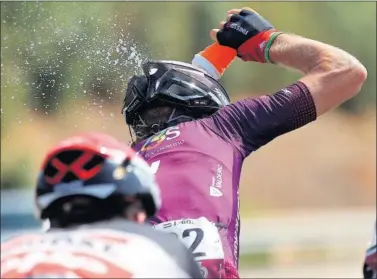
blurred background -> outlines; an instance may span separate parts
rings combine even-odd
[[[337,46],[355,55],[368,69],[368,79],[358,96],[310,125],[282,137],[256,152],[245,162],[241,183],[241,209],[242,213],[241,246],[241,270],[244,277],[360,278],[364,250],[369,239],[376,216],[376,3],[358,2],[241,2],[111,2],[1,2],[1,239],[16,230],[37,229],[39,225],[33,218],[33,197],[31,192],[43,156],[47,149],[64,137],[84,131],[104,131],[126,141],[130,139],[128,129],[120,112],[126,82],[134,74],[140,73],[140,65],[147,59],[169,59],[189,62],[195,54],[211,43],[209,29],[216,27],[230,8],[249,6],[256,10],[281,30],[294,33]],[[295,81],[299,74],[271,65],[263,65],[236,61],[223,77],[222,82],[231,95],[232,100],[273,92]]]

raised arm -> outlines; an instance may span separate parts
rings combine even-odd
[[[228,12],[227,21],[221,22],[220,25],[221,29],[212,29],[211,34],[212,38],[216,40],[221,44],[231,47],[237,50],[238,56],[245,61],[251,61],[263,63],[269,62],[283,65],[303,72],[306,75],[300,79],[308,88],[314,100],[316,111],[318,116],[337,106],[356,95],[359,91],[367,76],[367,72],[364,66],[354,57],[350,54],[336,47],[313,40],[294,35],[278,32],[270,23],[257,13],[248,7],[243,9],[233,9]]]
[[[318,116],[337,106],[356,95],[360,90],[367,76],[367,72],[364,66],[354,57],[348,53],[336,47],[313,40],[289,34],[280,34],[273,43],[269,51],[270,59],[274,62],[300,71],[306,75],[300,79],[308,88],[313,98]]]
[[[221,44],[237,50],[237,54],[242,60],[263,63],[269,62],[283,65],[303,72],[304,76],[297,82],[280,90],[276,93],[242,100],[223,108],[210,117],[201,121],[226,141],[228,141],[238,149],[244,157],[279,136],[303,126],[314,120],[320,115],[337,106],[357,94],[366,78],[366,69],[355,57],[340,49],[317,41],[279,32],[267,21],[257,13],[248,8],[240,10],[235,9],[228,12],[227,21],[220,22],[220,29],[213,29],[210,35]]]

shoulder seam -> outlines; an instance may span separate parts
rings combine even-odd
[[[233,149],[237,151],[241,157],[245,157],[244,156],[239,148],[228,139],[225,137],[224,137],[216,131],[213,129],[203,121],[201,121],[207,118],[205,118],[203,119],[197,120],[198,123],[203,126],[210,130],[215,134],[221,139],[225,142],[231,145]]]

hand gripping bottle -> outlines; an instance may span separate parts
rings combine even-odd
[[[195,55],[192,61],[192,65],[193,65],[202,69],[212,76],[215,79],[219,80],[224,72],[230,65],[236,57],[237,53],[236,50],[226,46],[223,46],[217,43],[213,43],[213,44],[209,46],[199,53]]]

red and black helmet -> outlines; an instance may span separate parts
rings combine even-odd
[[[153,173],[149,166],[144,160],[137,156],[131,148],[108,135],[100,133],[87,133],[65,139],[52,149],[45,158],[38,178],[36,192],[36,203],[41,219],[48,219],[51,214],[52,208],[63,199],[68,199],[72,197],[89,197],[98,200],[104,200],[114,196],[134,198],[140,201],[148,216],[153,216],[160,207],[161,203],[160,192]]]

